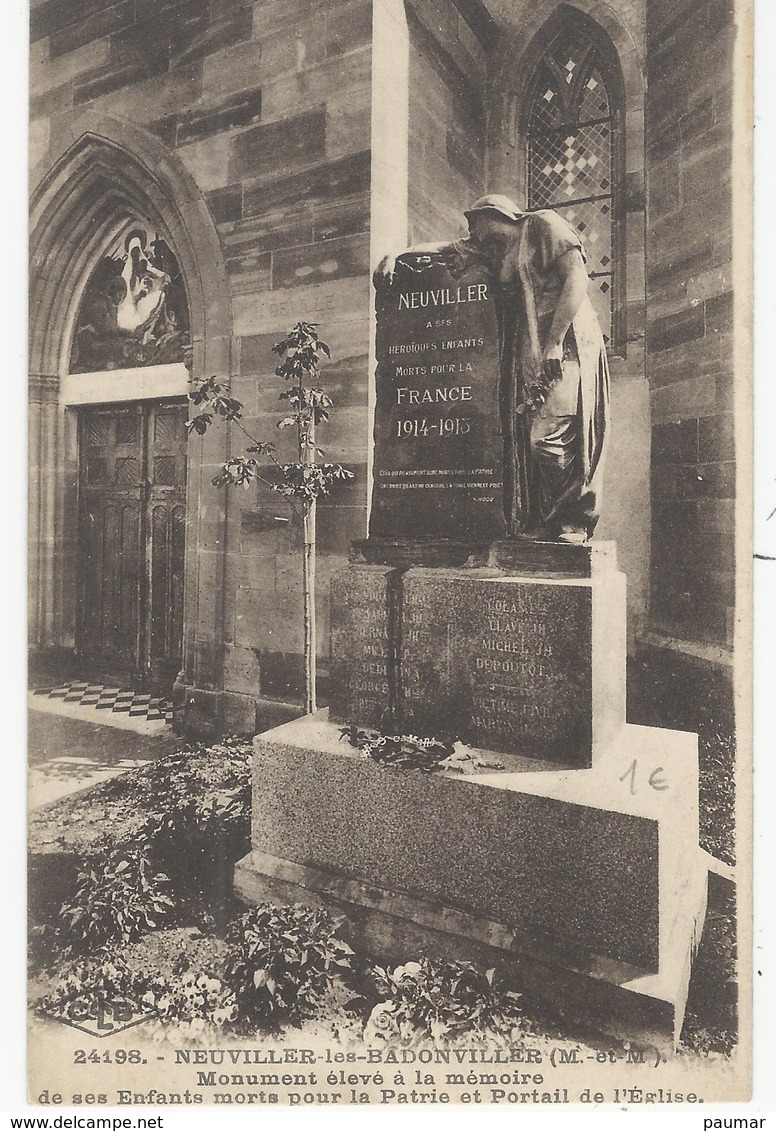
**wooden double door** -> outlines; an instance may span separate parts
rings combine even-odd
[[[169,694],[182,660],[186,484],[186,403],[142,402],[82,409],[79,414],[79,507],[76,645],[85,675],[155,694]]]

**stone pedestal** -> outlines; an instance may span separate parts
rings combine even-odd
[[[453,736],[481,748],[520,754],[575,767],[591,766],[595,751],[606,747],[625,723],[625,581],[616,568],[613,545],[592,548],[529,544],[522,548],[498,543],[470,556],[471,564],[456,568],[410,564],[425,556],[445,560],[436,543],[413,549],[398,542],[378,549],[378,556],[400,564],[352,564],[332,584],[332,720],[368,726],[384,725],[424,735]]]
[[[558,1013],[615,1036],[669,1050],[680,1037],[691,965],[705,914],[707,868],[698,844],[697,736],[629,725],[625,721],[625,579],[616,569],[614,546],[381,538],[357,546],[353,563],[334,580],[332,595],[332,708],[260,735],[255,741],[252,852],[236,867],[236,890],[248,903],[266,899],[321,904],[345,915],[352,943],[377,961],[403,963],[428,952],[502,968]],[[342,743],[341,723],[456,737],[472,746],[478,763],[501,768],[467,774],[390,771]]]
[[[377,729],[391,722],[397,714],[396,645],[397,602],[399,598],[398,570],[382,565],[351,565],[333,581],[331,612],[332,650],[330,665],[330,703],[333,717]]]
[[[468,774],[389,771],[342,743],[338,729],[322,712],[256,737],[255,744],[252,852],[236,866],[237,893],[249,903],[267,899],[329,906],[345,914],[352,943],[381,961],[409,962],[423,950],[516,970],[530,991],[563,1013],[619,1037],[668,1048],[679,1039],[693,950],[702,928],[706,894],[706,868],[698,846],[697,739],[691,734],[624,725],[617,743],[589,769],[526,769],[526,760],[504,754],[502,770]]]

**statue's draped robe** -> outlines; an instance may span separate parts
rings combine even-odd
[[[540,378],[544,348],[563,281],[557,269],[557,259],[575,247],[586,258],[580,237],[561,216],[547,209],[527,215],[519,224],[518,241],[505,260],[501,284],[497,291],[501,341],[501,422],[504,439],[504,504],[509,534],[518,534],[546,524],[575,500],[590,534],[597,519],[605,435],[609,408],[609,372],[602,332],[588,295],[583,299],[564,341],[562,388],[551,390],[544,410],[572,415],[576,418],[574,460],[562,492],[553,497],[544,489],[530,452],[531,414],[517,412],[527,386]]]

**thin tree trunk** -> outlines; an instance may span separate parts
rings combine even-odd
[[[312,500],[304,519],[303,589],[304,599],[304,649],[305,671],[305,712],[310,713],[317,711],[317,660],[315,594],[316,564],[316,501]]]
[[[304,609],[303,613],[304,629],[304,669],[305,673],[304,704],[306,713],[314,713],[317,709],[317,669],[316,636],[315,582],[316,568],[316,500],[312,499],[304,513],[303,588]],[[301,462],[311,465],[315,460],[314,435],[314,424],[311,419],[307,425],[306,436],[302,436]]]

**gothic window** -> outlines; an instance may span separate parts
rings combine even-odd
[[[68,371],[75,373],[116,370],[183,362],[190,344],[188,304],[184,285],[177,259],[167,241],[146,224],[137,224],[113,242],[97,264],[87,284],[77,315]]]
[[[618,217],[621,182],[619,163],[621,148],[621,110],[618,104],[618,87],[601,46],[581,22],[568,22],[551,40],[536,69],[529,92],[527,166],[528,208],[551,208],[563,215],[582,237],[588,257],[587,267],[592,281],[590,293],[608,343],[616,347],[624,340],[619,296],[623,285]]]

